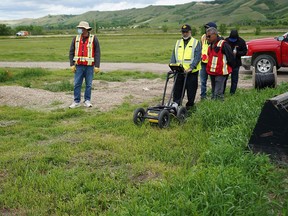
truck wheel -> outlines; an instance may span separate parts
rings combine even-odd
[[[258,73],[273,73],[273,67],[275,66],[275,62],[274,58],[269,55],[259,55],[254,61],[253,67],[254,65],[255,69],[255,72]]]

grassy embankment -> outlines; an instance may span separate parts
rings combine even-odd
[[[82,108],[74,110],[58,109],[51,112],[46,112],[0,106],[0,153],[0,214],[31,215],[204,215],[286,215],[288,207],[287,168],[282,168],[270,162],[267,156],[252,154],[246,147],[264,101],[268,98],[288,91],[288,84],[283,84],[276,89],[254,90],[239,90],[234,97],[227,96],[223,103],[209,100],[197,104],[197,108],[187,120],[186,124],[180,126],[174,120],[169,128],[164,130],[151,126],[146,122],[140,129],[132,123],[132,114],[136,106],[127,102],[107,113],[100,113]],[[42,88],[57,81],[64,82],[72,75],[67,70],[49,71],[38,69],[1,69],[2,78],[1,85],[28,84],[34,88]],[[109,75],[122,81],[132,76],[136,78],[155,78],[159,75],[133,72],[114,72]],[[70,42],[63,46],[64,40],[56,39],[63,48],[63,60]],[[11,61],[16,59],[11,50],[7,51]],[[39,52],[37,57],[23,60],[43,60]],[[109,55],[103,47],[103,57],[109,59]],[[66,87],[61,90],[58,85],[57,91],[69,91]],[[146,107],[149,105],[145,103],[140,106]],[[112,52],[121,53],[118,49]],[[156,62],[165,61],[160,58]],[[171,45],[175,39],[171,38]]]

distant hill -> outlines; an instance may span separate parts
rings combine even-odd
[[[27,25],[36,25],[41,26],[47,29],[68,29],[73,28],[82,20],[87,20],[92,27],[96,22],[98,27],[108,28],[127,27],[133,28],[138,27],[150,27],[155,28],[163,26],[172,27],[178,26],[184,23],[188,23],[196,27],[202,26],[205,23],[212,21],[229,25],[243,25],[247,26],[260,24],[265,25],[288,25],[288,7],[287,0],[216,0],[209,2],[193,2],[180,5],[170,6],[150,6],[139,9],[134,8],[125,10],[115,11],[91,11],[78,15],[50,15],[36,19],[26,19],[10,21],[0,21],[0,23],[8,24],[12,26]]]

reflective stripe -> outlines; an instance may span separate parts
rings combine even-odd
[[[78,57],[74,57],[73,60],[75,61],[80,60],[81,62],[88,61],[86,62],[93,61],[94,61],[94,58],[90,58],[82,56]]]
[[[223,75],[225,75],[229,74],[228,69],[227,61],[226,56],[227,55],[223,55]]]
[[[225,40],[221,40],[217,43],[217,47],[221,47],[224,41]]]
[[[179,59],[178,56],[179,55],[178,52],[180,47],[181,49],[180,44],[182,41],[183,40],[177,40],[175,48],[175,53],[176,63],[181,64],[182,64],[182,59]],[[184,47],[184,42],[183,45]]]
[[[75,61],[75,63],[78,59],[78,53],[80,41],[80,37],[81,39],[80,35],[77,35],[75,39],[75,48],[73,61]]]
[[[87,54],[88,58],[87,62],[88,60],[88,65],[92,65],[92,64],[94,60],[94,58],[92,58],[92,46],[93,48],[92,44],[93,46],[94,35],[90,35],[88,40],[87,47],[88,52]]]
[[[207,43],[206,36],[206,34],[203,34],[201,38],[201,42],[202,44]]]
[[[214,72],[216,71],[216,69],[218,60],[218,56],[213,56],[211,66],[211,70],[209,71]]]

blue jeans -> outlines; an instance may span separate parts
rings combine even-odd
[[[84,101],[89,100],[90,102],[91,98],[92,82],[93,81],[94,73],[94,66],[90,66],[76,65],[76,70],[74,76],[74,102],[79,103],[81,100],[81,90],[84,77],[85,79],[85,84],[86,84],[84,96]]]
[[[205,99],[206,97],[207,87],[207,83],[208,75],[206,71],[206,65],[208,64],[201,62],[201,67],[202,67],[200,71],[200,75],[201,87],[201,94],[200,92],[201,99]]]

